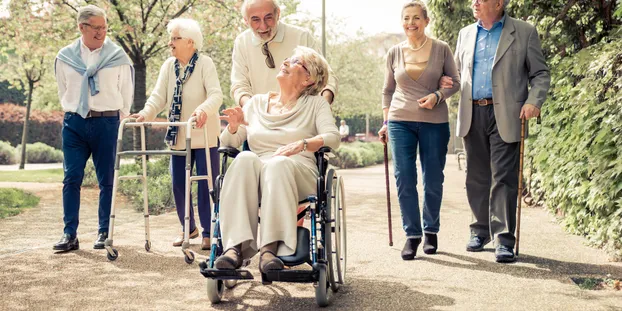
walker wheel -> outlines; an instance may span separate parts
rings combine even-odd
[[[112,250],[114,254],[109,254],[111,253],[107,252],[107,257],[109,261],[115,261],[118,257],[118,252],[117,250],[113,248]]]
[[[192,264],[194,261],[194,256],[193,252],[189,252],[189,255],[185,255],[184,258],[185,262],[188,264]]]

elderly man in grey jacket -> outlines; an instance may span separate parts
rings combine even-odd
[[[458,114],[457,135],[464,138],[468,169],[466,180],[467,196],[474,218],[470,226],[471,235],[466,251],[481,251],[494,237],[496,246],[496,262],[515,262],[514,247],[515,243],[516,207],[518,192],[518,175],[521,119],[529,119],[538,116],[550,85],[550,74],[543,55],[538,34],[534,26],[506,15],[505,9],[510,0],[472,0],[472,9],[477,22],[466,27],[460,31],[455,54],[455,60],[461,75],[461,95]]]

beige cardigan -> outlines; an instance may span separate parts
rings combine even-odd
[[[220,130],[220,122],[218,116],[219,109],[222,103],[223,96],[215,66],[211,58],[201,54],[196,62],[194,71],[184,84],[182,94],[182,107],[180,121],[187,121],[195,110],[200,109],[208,114],[206,123],[208,134],[209,147],[217,147]],[[169,111],[173,96],[176,79],[174,68],[175,58],[171,57],[166,60],[162,66],[155,86],[143,109],[138,113],[144,116],[146,121],[151,121],[163,110]],[[203,129],[193,129],[192,134],[192,149],[205,148],[203,133]],[[186,150],[186,130],[182,125],[178,133],[177,144],[170,148],[176,150]]]

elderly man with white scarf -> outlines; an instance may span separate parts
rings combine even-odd
[[[60,241],[53,246],[54,251],[69,251],[79,249],[77,230],[79,222],[80,190],[84,175],[84,169],[88,159],[92,154],[100,190],[98,215],[99,219],[98,236],[94,244],[94,249],[103,249],[107,237],[112,195],[114,164],[116,149],[116,140],[120,117],[128,116],[133,97],[133,67],[128,57],[122,49],[105,36],[108,28],[105,11],[93,5],[88,5],[79,9],[77,19],[77,25],[82,36],[61,50],[56,58],[55,67],[60,102],[65,112],[62,131],[64,162],[63,198],[64,224],[64,233]]]

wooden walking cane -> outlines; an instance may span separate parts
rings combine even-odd
[[[517,217],[516,240],[516,256],[520,255],[519,254],[520,232],[520,227],[522,199],[522,192],[523,184],[522,180],[523,170],[524,145],[525,133],[525,118],[521,118],[521,135],[519,151],[519,159],[518,190],[518,198]]]
[[[525,136],[525,120],[523,117],[521,120],[521,136],[519,152],[519,173],[518,182],[519,180],[518,189],[518,198],[517,217],[516,240],[516,256],[520,255],[519,254],[520,242],[520,230],[521,212],[522,202],[523,180],[523,167]],[[537,118],[537,124],[541,124],[541,118],[539,115]]]
[[[389,174],[388,165],[388,149],[387,145],[388,143],[386,135],[383,135],[381,139],[385,141],[384,148],[384,157],[385,175],[386,187],[387,205],[388,219],[389,241],[389,246],[393,246],[392,233],[391,211],[390,192]]]

